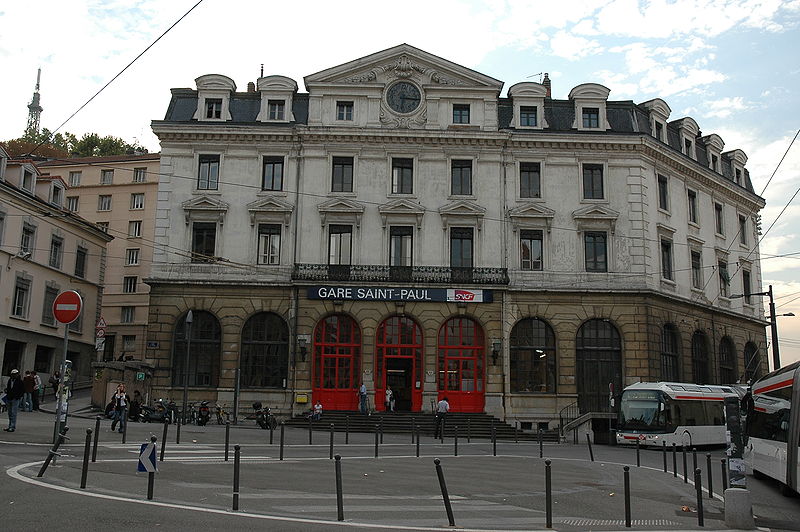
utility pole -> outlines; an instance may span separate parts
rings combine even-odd
[[[182,404],[182,418],[181,423],[186,424],[186,410],[188,399],[189,364],[191,340],[191,331],[193,319],[193,315],[192,310],[189,310],[185,318],[186,330],[186,339],[187,343],[185,356],[184,373],[183,406]]]

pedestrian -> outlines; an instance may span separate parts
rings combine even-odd
[[[318,398],[313,408],[312,419],[314,421],[319,421],[321,418],[323,411],[323,406],[320,400]]]
[[[445,396],[437,403],[436,408],[435,430],[434,435],[434,439],[444,436],[445,424],[445,419],[450,407],[447,397]]]
[[[394,412],[394,395],[391,387],[387,385],[385,392],[385,408],[387,412]]]
[[[34,378],[35,387],[33,395],[33,410],[38,411],[43,389],[41,379],[36,371],[32,371],[31,373]]]
[[[358,394],[359,398],[359,406],[361,414],[367,414],[367,389],[365,385],[362,380],[360,385]]]
[[[33,409],[33,394],[35,390],[35,380],[30,371],[26,370],[23,380],[24,391],[23,410],[30,413]]]
[[[129,402],[129,398],[126,393],[124,384],[119,384],[115,393],[112,398],[114,405],[114,411],[112,419],[111,430],[113,432],[118,421],[120,424],[118,432],[122,433],[126,424],[126,413]]]
[[[52,388],[56,402],[58,399],[58,390],[60,382],[60,373],[57,369],[49,378],[49,382]]]
[[[14,432],[16,428],[17,415],[20,403],[25,394],[24,385],[17,369],[12,369],[10,376],[5,389],[6,397],[8,404],[9,426],[3,430],[9,432]]]
[[[130,408],[129,419],[136,421],[139,421],[139,417],[143,400],[140,392],[138,389],[133,391],[134,393]]]

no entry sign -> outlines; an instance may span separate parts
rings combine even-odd
[[[75,291],[70,290],[60,293],[56,298],[53,304],[53,314],[56,320],[63,324],[68,324],[74,322],[80,315],[82,308],[82,297]]]

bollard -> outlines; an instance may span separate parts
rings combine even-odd
[[[694,476],[694,480],[696,491],[697,512],[698,516],[698,526],[704,527],[703,503],[702,490],[702,475],[700,469],[695,469]]]
[[[176,419],[176,444],[180,444],[180,438],[181,424],[180,419]]]
[[[168,433],[168,427],[169,425],[166,419],[163,424],[164,426],[162,438],[162,446],[160,452],[160,456],[159,461],[163,462],[164,460],[165,450]]]
[[[693,469],[694,470],[698,469],[697,468],[697,455],[696,448],[692,448]]]
[[[309,416],[308,421],[308,444],[311,445],[313,444],[313,439],[312,420],[311,416]]]
[[[344,521],[343,502],[342,484],[341,461],[341,456],[336,454],[335,459],[335,478],[337,498],[337,521]]]
[[[590,456],[591,461],[594,462],[594,458],[593,453],[592,446],[589,433],[587,431],[586,436],[586,438]]]
[[[332,422],[330,425],[329,453],[329,459],[333,459],[334,457],[334,425]]]
[[[625,527],[630,529],[631,525],[631,511],[630,488],[630,478],[629,466],[623,466],[624,474],[624,493],[625,515]]]
[[[673,473],[673,477],[677,479],[677,460],[676,443],[673,442],[672,445]]]
[[[96,420],[93,445],[92,456],[91,462],[95,463],[96,462],[98,442],[100,427],[101,417],[97,415]]]
[[[445,417],[442,417],[441,420],[435,420],[435,422],[437,422],[441,421],[441,424],[439,429],[440,431],[440,443],[442,443],[443,445],[445,426]]]
[[[543,437],[543,432],[541,428],[539,428],[538,433],[539,453],[539,459],[543,458],[543,442],[542,435]]]
[[[229,461],[229,453],[230,431],[230,422],[226,421],[225,432],[225,438],[224,457],[224,461]]]
[[[345,444],[349,444],[349,416],[346,416],[345,421]]]
[[[454,426],[454,456],[458,456],[458,425]]]
[[[270,423],[269,426],[269,445],[273,445],[274,423]]]
[[[415,421],[415,420],[412,416],[411,421],[411,443],[414,444],[415,442],[415,434],[414,427],[416,426]]]
[[[91,445],[91,441],[92,429],[86,429],[86,435],[85,446],[82,469],[81,480],[81,489],[85,489],[87,480],[89,459],[90,449]]]
[[[515,443],[519,444],[518,426],[519,422],[517,421],[515,421],[514,431],[515,437]]]
[[[122,413],[122,444],[126,444],[127,431],[128,421],[128,412],[127,407],[124,407]]]
[[[711,500],[714,496],[713,493],[713,478],[711,462],[711,453],[706,453],[707,462],[708,480],[708,495]],[[723,494],[724,496],[724,489]]]
[[[636,466],[640,468],[640,441],[637,437],[636,442]]]
[[[467,443],[470,443],[471,441],[471,422],[470,417],[467,417]]]
[[[152,500],[153,498],[155,472],[148,472],[148,483],[147,500]],[[151,436],[151,443],[155,443],[157,439],[155,436]]]
[[[377,424],[375,424],[374,435],[374,457],[378,459],[379,453],[379,429]]]
[[[379,428],[380,440],[380,444],[383,444],[383,417],[380,417],[379,422]]]
[[[687,461],[686,450],[685,445],[682,445],[683,470],[683,477],[684,483],[688,483],[688,478]]]
[[[280,446],[279,456],[279,460],[284,460],[284,436],[285,422],[282,421],[280,427],[280,441],[279,448]]]
[[[492,424],[491,430],[492,446],[493,452],[493,456],[497,456],[496,435],[496,430],[494,426],[494,424]]]
[[[63,432],[59,433],[58,437],[52,449],[48,450],[48,455],[38,473],[36,477],[42,477],[47,468],[53,459],[58,455],[57,451],[60,445],[67,439],[66,434],[70,427],[64,427]]]
[[[667,463],[666,442],[667,441],[662,441],[662,445],[663,465],[663,469],[664,473],[668,473],[667,464]]]
[[[450,527],[455,527],[455,523],[452,509],[440,461],[437,457],[434,461],[439,482],[445,507]]]
[[[233,511],[239,511],[239,497],[240,463],[240,445],[234,445],[234,462],[233,485],[233,503],[232,507]]]
[[[546,528],[552,528],[552,494],[551,471],[551,460],[545,460],[545,480],[546,502]]]
[[[725,460],[724,458],[720,460],[721,464],[722,478],[722,489],[723,495],[725,490],[729,487],[728,484],[727,476],[728,470],[726,462],[726,458]]]
[[[416,457],[419,458],[420,454],[420,443],[419,426],[415,426],[416,438]]]

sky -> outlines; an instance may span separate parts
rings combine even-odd
[[[705,134],[719,133],[727,150],[740,148],[749,156],[748,167],[755,189],[768,202],[761,214],[764,233],[775,222],[761,242],[763,290],[771,283],[776,299],[782,363],[800,360],[800,199],[787,204],[800,186],[800,139],[794,144],[775,173],[800,125],[797,111],[800,106],[800,0],[604,0],[516,1],[406,0],[401,3],[340,0],[336,1],[270,2],[259,0],[205,0],[61,129],[77,134],[92,132],[138,141],[152,152],[160,149],[149,122],[164,118],[172,87],[195,87],[194,78],[214,72],[232,77],[241,91],[258,78],[263,63],[265,75],[280,74],[294,78],[304,92],[302,77],[404,42],[506,82],[503,90],[520,81],[540,81],[543,72],[549,72],[554,98],[566,99],[571,87],[593,81],[611,88],[610,100],[642,102],[659,96],[672,108],[671,120],[691,115]],[[24,132],[38,67],[42,68],[41,94],[42,126],[54,130],[198,1],[194,0],[42,0],[0,2],[0,69],[5,72],[0,90],[6,104],[0,126],[0,141],[18,137]],[[793,311],[797,317],[779,316]]]

